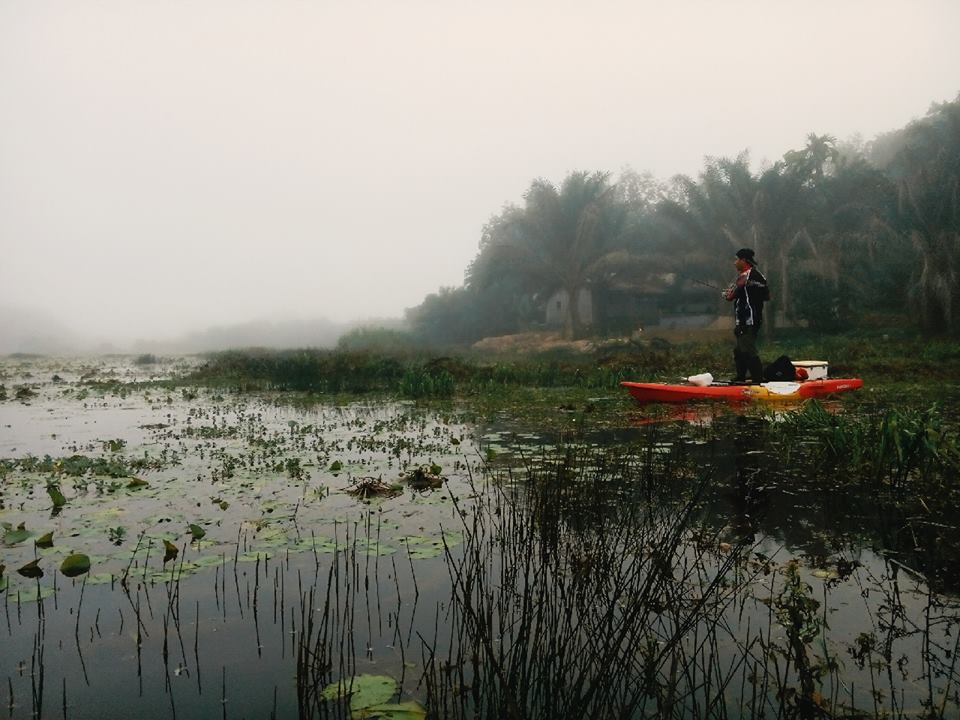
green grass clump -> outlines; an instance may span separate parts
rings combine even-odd
[[[455,384],[453,377],[444,370],[433,372],[412,368],[408,368],[400,382],[399,389],[403,396],[411,398],[438,397],[450,397],[454,394]]]
[[[787,443],[815,438],[821,462],[826,461],[836,464],[855,477],[884,482],[895,488],[902,488],[909,483],[927,486],[936,485],[960,475],[960,442],[956,428],[945,421],[937,404],[926,408],[887,409],[879,415],[863,414],[848,415],[828,412],[819,402],[809,401],[797,412],[786,415],[777,426],[782,441]]]
[[[188,381],[235,385],[242,390],[270,389],[332,393],[349,392],[358,393],[389,389],[396,386],[405,373],[405,366],[398,358],[362,353],[335,352],[315,350],[265,351],[228,351],[213,355],[207,364],[189,377]]]

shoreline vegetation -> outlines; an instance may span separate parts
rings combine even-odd
[[[229,350],[208,355],[205,363],[183,379],[186,383],[228,387],[242,391],[294,391],[316,393],[392,393],[407,398],[474,396],[510,387],[618,390],[622,380],[663,381],[708,371],[721,378],[731,368],[730,341],[724,337],[672,343],[660,338],[639,342],[624,338],[599,340],[581,352],[561,348],[529,353],[498,353],[453,349],[432,351],[428,348],[371,346],[353,349]],[[960,345],[948,338],[930,339],[908,332],[862,332],[842,336],[780,331],[775,340],[764,342],[760,351],[767,362],[783,354],[795,359],[828,360],[832,377],[862,377],[869,386],[935,382],[954,386],[960,376]]]

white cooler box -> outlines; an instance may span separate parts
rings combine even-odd
[[[803,368],[807,373],[810,380],[827,378],[828,372],[828,361],[818,361],[805,360],[801,361],[790,361],[795,368]]]

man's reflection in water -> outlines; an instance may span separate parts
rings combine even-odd
[[[737,415],[733,435],[734,463],[736,471],[735,480],[728,495],[731,506],[731,526],[739,542],[753,543],[760,528],[760,520],[766,509],[767,472],[763,464],[762,440],[764,420],[760,418]]]

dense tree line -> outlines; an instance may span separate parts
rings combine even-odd
[[[628,169],[614,181],[607,172],[573,172],[558,185],[543,179],[533,180],[520,205],[508,205],[484,226],[477,256],[467,270],[464,285],[431,295],[406,314],[416,335],[436,343],[467,343],[486,336],[522,331],[543,323],[546,299],[559,290],[574,299],[583,288],[599,289],[616,282],[641,288],[666,283],[674,297],[705,293],[704,283],[722,285],[730,279],[730,259],[738,247],[753,247],[776,291],[776,309],[782,317],[823,329],[847,329],[871,315],[899,315],[927,332],[957,332],[960,327],[960,95],[955,101],[934,105],[925,117],[867,143],[838,143],[833,136],[810,134],[804,147],[790,151],[771,166],[754,172],[745,153],[733,158],[708,158],[698,178],[679,176],[666,183]],[[563,329],[570,338],[585,332],[576,302],[567,302]]]

